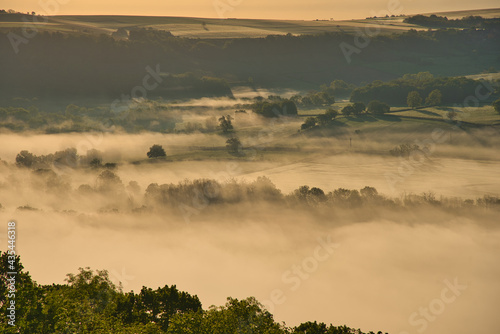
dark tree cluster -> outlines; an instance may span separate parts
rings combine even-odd
[[[338,79],[331,82],[330,85],[322,85],[321,87],[321,91],[327,93],[332,96],[347,98],[351,95],[352,92],[357,86],[353,84]]]
[[[162,146],[157,144],[156,144],[152,146],[147,153],[147,157],[150,158],[157,158],[166,157],[166,153]]]
[[[422,148],[419,145],[415,144],[408,144],[404,143],[406,144],[401,144],[398,146],[390,150],[390,154],[396,157],[400,157],[409,158],[412,153],[417,152],[422,152]]]
[[[252,106],[252,111],[257,114],[261,115],[265,117],[273,118],[287,116],[297,116],[298,112],[296,104],[291,100],[285,99],[277,101],[259,101],[255,102]]]
[[[45,155],[36,155],[26,150],[22,150],[16,157],[16,166],[35,170],[40,169],[63,168],[94,167],[113,167],[111,163],[102,164],[102,154],[99,150],[93,149],[88,150],[85,155],[79,155],[75,148],[68,148],[68,149]]]
[[[344,116],[348,116],[352,115],[357,116],[361,115],[366,109],[366,107],[364,103],[360,102],[355,102],[355,103],[348,105],[343,108],[341,112]]]
[[[428,96],[428,100],[426,101],[429,105],[461,103],[469,96],[475,96],[477,88],[482,86],[481,94],[485,94],[489,91],[493,93],[491,86],[487,83],[463,77],[434,77],[430,72],[422,72],[417,74],[407,74],[398,79],[387,82],[375,81],[365,86],[357,88],[352,92],[351,101],[368,103],[369,101],[378,100],[393,106],[398,106],[409,105],[412,107],[420,106],[423,101],[422,96]]]
[[[484,18],[480,16],[466,16],[459,19],[449,19],[445,16],[438,16],[434,14],[429,16],[421,15],[416,15],[405,18],[403,22],[423,26],[437,28],[479,28],[496,29],[500,29],[500,18]]]
[[[290,98],[290,100],[299,106],[304,107],[316,107],[329,106],[335,103],[335,97],[327,91],[316,92],[310,92],[303,96],[299,95],[295,95]]]
[[[40,109],[35,106],[36,100],[27,100],[17,99],[11,103],[28,105],[24,107],[16,106],[0,107],[0,126],[16,132],[28,130],[35,130],[49,134],[74,132],[107,131],[120,128],[130,133],[135,133],[146,130],[156,132],[172,132],[178,120],[167,108],[153,101],[140,103],[130,100],[125,100],[96,107],[83,107],[72,104],[56,109],[52,107]]]

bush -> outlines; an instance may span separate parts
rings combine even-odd
[[[412,152],[421,150],[419,146],[420,145],[412,144],[402,144],[390,150],[390,154],[394,156],[399,157],[409,158],[409,157]]]

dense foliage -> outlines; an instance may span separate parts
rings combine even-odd
[[[315,333],[323,334],[364,334],[359,330],[352,329],[346,326],[336,326],[308,322],[291,329],[276,322],[273,317],[256,299],[251,297],[243,300],[228,298],[226,305],[219,307],[213,306],[204,311],[197,296],[178,290],[175,285],[154,289],[143,287],[139,293],[131,292],[124,292],[112,282],[106,269],[94,271],[89,268],[80,268],[78,274],[67,274],[66,284],[38,285],[24,269],[19,256],[9,260],[8,252],[0,252],[0,309],[3,316],[0,319],[0,331],[6,334],[11,333],[34,334],[57,333],[142,334],[227,333],[291,334]],[[15,298],[7,298],[7,281],[10,263],[17,269]],[[15,319],[9,324],[10,319],[6,317],[8,305],[11,305],[11,300],[15,300]]]
[[[463,103],[466,98],[470,96],[476,96],[477,89],[480,89],[480,94],[485,95],[489,90],[490,94],[494,91],[488,83],[463,77],[434,77],[430,72],[421,72],[417,74],[407,74],[400,78],[387,82],[375,81],[365,86],[354,89],[351,96],[351,101],[368,103],[373,100],[378,100],[393,105],[398,105],[402,106],[411,103],[407,100],[409,95],[412,96],[411,104],[413,107],[416,96],[418,106],[422,101],[416,95],[427,97],[433,91],[438,90],[441,94],[439,99],[434,95],[430,103],[435,103],[436,100],[444,104]]]

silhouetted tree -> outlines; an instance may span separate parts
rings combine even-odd
[[[242,146],[240,140],[236,137],[232,137],[234,138],[229,138],[226,142],[226,147],[228,151],[229,152],[234,154],[239,152],[242,148]]]
[[[166,153],[162,146],[156,144],[152,146],[147,154],[148,158],[155,158],[162,157],[166,157]]]
[[[219,123],[219,129],[221,129],[223,133],[227,133],[231,130],[233,129],[232,121],[232,117],[229,115],[225,116],[222,116],[218,119]]]
[[[37,159],[37,157],[33,154],[26,150],[22,150],[16,157],[16,165],[19,166],[30,168],[36,163]]]

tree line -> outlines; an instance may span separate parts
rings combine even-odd
[[[500,29],[500,18],[484,18],[480,16],[474,16],[472,15],[463,17],[459,19],[449,19],[445,16],[438,16],[434,14],[429,16],[421,15],[416,15],[405,18],[403,22],[422,26],[431,27],[444,28],[442,27],[451,28],[475,28],[496,29],[496,30]]]
[[[339,188],[328,192],[316,187],[302,186],[287,194],[283,194],[268,177],[260,177],[249,183],[233,180],[222,182],[211,179],[186,180],[175,184],[165,184],[151,183],[143,191],[136,181],[124,183],[115,170],[117,166],[112,163],[102,164],[98,151],[90,151],[86,156],[78,157],[75,149],[68,149],[44,156],[36,156],[27,151],[20,152],[16,158],[17,168],[31,168],[31,183],[39,191],[58,196],[89,198],[95,196],[106,196],[111,202],[109,208],[118,212],[125,209],[129,212],[142,213],[167,210],[181,210],[203,203],[204,207],[230,204],[263,202],[284,207],[318,207],[331,208],[382,207],[399,208],[428,205],[469,209],[474,207],[482,208],[500,209],[500,201],[498,197],[486,195],[475,200],[469,199],[451,199],[445,198],[437,199],[424,194],[409,194],[402,198],[391,198],[378,193],[377,189],[367,186],[359,190]],[[68,168],[82,168],[82,162],[86,163],[88,168],[96,175],[94,184],[81,184],[73,189],[69,178],[58,175],[54,170]],[[408,159],[414,152],[421,153],[426,149],[415,145],[403,144],[391,150],[390,154]],[[153,145],[147,153],[150,158],[163,157],[166,153],[161,145]]]
[[[436,77],[428,72],[421,72],[416,74],[406,74],[402,77],[388,82],[375,81],[365,86],[355,88],[352,92],[350,99],[353,102],[362,102],[367,103],[373,100],[379,100],[394,106],[410,104],[415,105],[413,103],[415,96],[411,98],[409,103],[408,97],[410,93],[415,91],[421,96],[428,96],[427,102],[431,105],[435,105],[440,103],[444,104],[463,103],[467,97],[476,95],[478,87],[482,88],[481,94],[494,93],[495,89],[489,82],[462,77]]]

